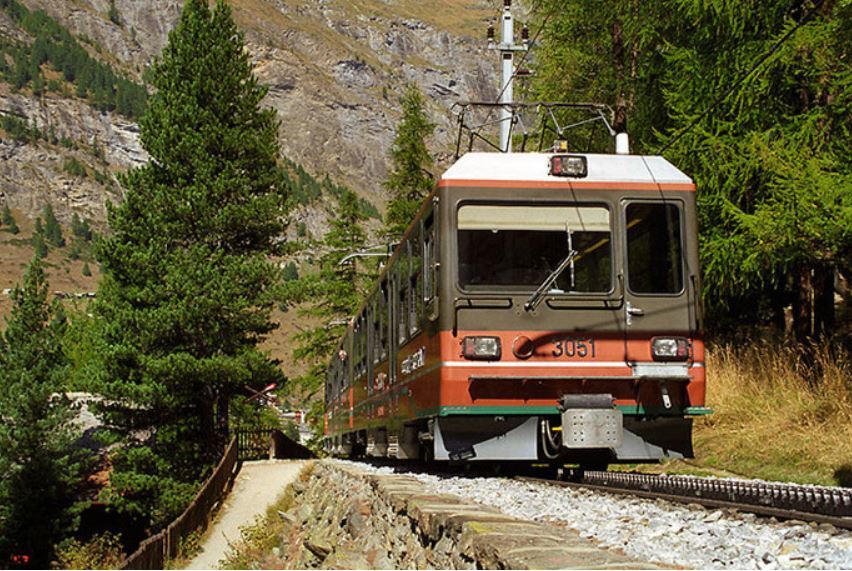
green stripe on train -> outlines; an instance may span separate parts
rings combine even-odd
[[[436,413],[440,416],[461,415],[514,415],[518,414],[531,415],[555,415],[559,414],[558,406],[544,406],[446,406],[433,409],[417,411],[419,417],[430,416]],[[658,414],[682,414],[692,416],[700,416],[712,414],[713,410],[707,407],[694,406],[683,409],[666,409],[661,406],[648,409],[640,405],[617,405],[616,408],[620,410],[626,415],[643,415],[651,413]]]

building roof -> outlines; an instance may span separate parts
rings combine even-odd
[[[576,156],[581,155],[587,157],[588,169],[588,176],[578,179],[553,176],[549,175],[549,161],[553,155],[566,153],[494,153],[470,152],[459,158],[441,177],[443,181],[467,180],[521,181],[542,182],[618,182],[672,184],[691,184],[693,180],[661,156],[650,156],[603,154],[567,153]]]

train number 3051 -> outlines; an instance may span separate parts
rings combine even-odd
[[[558,339],[553,342],[554,346],[551,353],[555,357],[564,357],[571,358],[575,357],[584,358],[588,357],[593,358],[596,356],[594,339],[588,338],[573,338],[567,337],[562,339]]]

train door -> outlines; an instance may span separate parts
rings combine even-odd
[[[666,343],[655,357],[652,353],[651,340],[656,337],[688,340],[691,335],[692,308],[687,283],[685,256],[684,205],[680,200],[655,201],[626,199],[622,202],[625,248],[625,301],[623,309],[626,334],[625,356],[638,375],[642,376],[641,367],[662,365],[679,360],[677,354],[670,358],[662,353],[666,351],[683,351],[677,344]]]

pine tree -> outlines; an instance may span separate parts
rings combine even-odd
[[[75,211],[72,216],[71,228],[74,235],[79,238],[85,241],[91,241],[93,237],[93,233],[88,219],[81,219]]]
[[[63,247],[65,243],[61,227],[56,217],[51,204],[48,203],[43,210],[44,222],[44,231],[45,237],[50,244],[57,247]]]
[[[285,281],[291,281],[299,279],[299,274],[298,269],[295,263],[291,261],[283,267],[283,272],[282,279]]]
[[[19,233],[19,229],[17,225],[16,221],[8,205],[4,205],[2,213],[2,224],[6,226],[6,230],[12,234],[15,235]]]
[[[384,185],[390,195],[385,222],[387,235],[401,235],[415,216],[421,203],[431,190],[434,184],[434,178],[428,170],[433,164],[425,141],[433,133],[434,125],[428,121],[424,108],[424,99],[418,88],[413,84],[409,84],[402,98],[402,117],[398,127],[391,154],[392,168]]]
[[[29,555],[32,568],[48,568],[52,558],[54,545],[64,538],[73,522],[71,508],[80,475],[80,457],[72,449],[71,422],[74,414],[64,394],[67,365],[61,345],[66,321],[60,306],[47,304],[48,287],[40,259],[36,257],[27,270],[23,284],[13,290],[11,315],[7,318],[5,331],[0,338],[0,461],[0,561],[9,562],[11,555]]]
[[[101,413],[107,424],[123,437],[125,445],[115,456],[110,486],[103,496],[118,511],[147,518],[155,529],[179,513],[195,491],[197,483],[221,454],[221,429],[226,428],[229,398],[247,385],[259,387],[284,379],[276,364],[256,347],[275,326],[270,320],[271,292],[280,274],[266,256],[276,251],[276,239],[283,231],[284,195],[279,186],[276,112],[259,107],[267,90],[258,85],[244,41],[224,1],[209,9],[206,0],[187,0],[177,25],[152,73],[156,91],[141,122],[141,143],[153,160],[123,178],[126,200],[108,213],[112,234],[100,241],[96,250],[104,272],[94,310],[102,347],[95,367],[98,389],[114,406],[104,406]],[[151,432],[142,442],[135,435],[143,426]]]
[[[45,234],[45,230],[41,220],[41,218],[37,218],[35,222],[34,232],[32,241],[36,257],[42,259],[48,256],[48,248]]]
[[[92,273],[90,268],[88,262],[84,262],[84,264],[82,270],[82,275],[87,277],[92,276]]]

